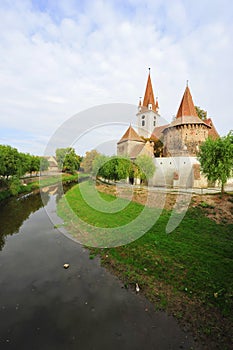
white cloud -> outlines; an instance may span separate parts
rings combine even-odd
[[[20,150],[39,153],[43,153],[41,134],[46,141],[66,119],[80,111],[96,105],[117,102],[137,104],[139,96],[143,96],[147,77],[147,68],[150,67],[155,94],[159,96],[160,112],[168,121],[176,112],[188,78],[195,104],[209,111],[220,134],[226,134],[232,126],[230,102],[232,98],[232,79],[233,71],[232,64],[233,48],[232,43],[233,29],[229,13],[233,10],[231,1],[213,1],[210,6],[209,1],[197,2],[176,0],[172,2],[168,1],[121,1],[117,2],[105,1],[48,1],[47,8],[39,2],[15,1],[13,7],[9,1],[1,1],[0,10],[0,113],[1,129],[7,128],[5,138],[10,127],[19,130],[20,138],[16,141],[9,139],[20,148],[21,136],[24,131],[30,134],[33,140],[40,139],[36,147],[23,142]],[[137,119],[132,114],[132,122]]]

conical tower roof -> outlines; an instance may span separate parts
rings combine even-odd
[[[191,116],[198,117],[193,101],[188,85],[187,85],[182,99],[177,113],[176,118],[184,117],[187,116]]]
[[[156,111],[156,106],[154,96],[152,85],[151,79],[150,76],[150,69],[149,72],[146,88],[144,97],[143,102],[143,107],[144,107],[148,108],[148,104],[151,104],[152,106],[152,110]]]
[[[129,127],[118,143],[125,141],[131,140],[129,141],[135,141],[144,142],[144,141],[132,127],[131,124]]]

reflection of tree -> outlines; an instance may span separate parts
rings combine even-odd
[[[0,250],[2,249],[5,243],[5,236],[10,234],[17,233],[22,224],[28,218],[31,213],[36,212],[40,208],[47,203],[49,199],[49,195],[45,194],[43,198],[43,203],[40,194],[36,194],[20,198],[22,199],[12,198],[1,203],[0,204]]]

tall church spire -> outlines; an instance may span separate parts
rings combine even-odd
[[[178,118],[186,116],[197,116],[196,108],[195,108],[191,94],[187,83],[185,91],[182,99],[177,113],[176,118]]]
[[[143,101],[143,107],[145,107],[152,110],[156,111],[156,106],[154,96],[151,80],[150,75],[150,67],[149,69],[148,79],[147,82],[146,89]]]

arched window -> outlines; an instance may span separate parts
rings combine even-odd
[[[142,126],[145,126],[145,120],[142,120]]]
[[[145,119],[145,115],[142,115],[142,119]]]

